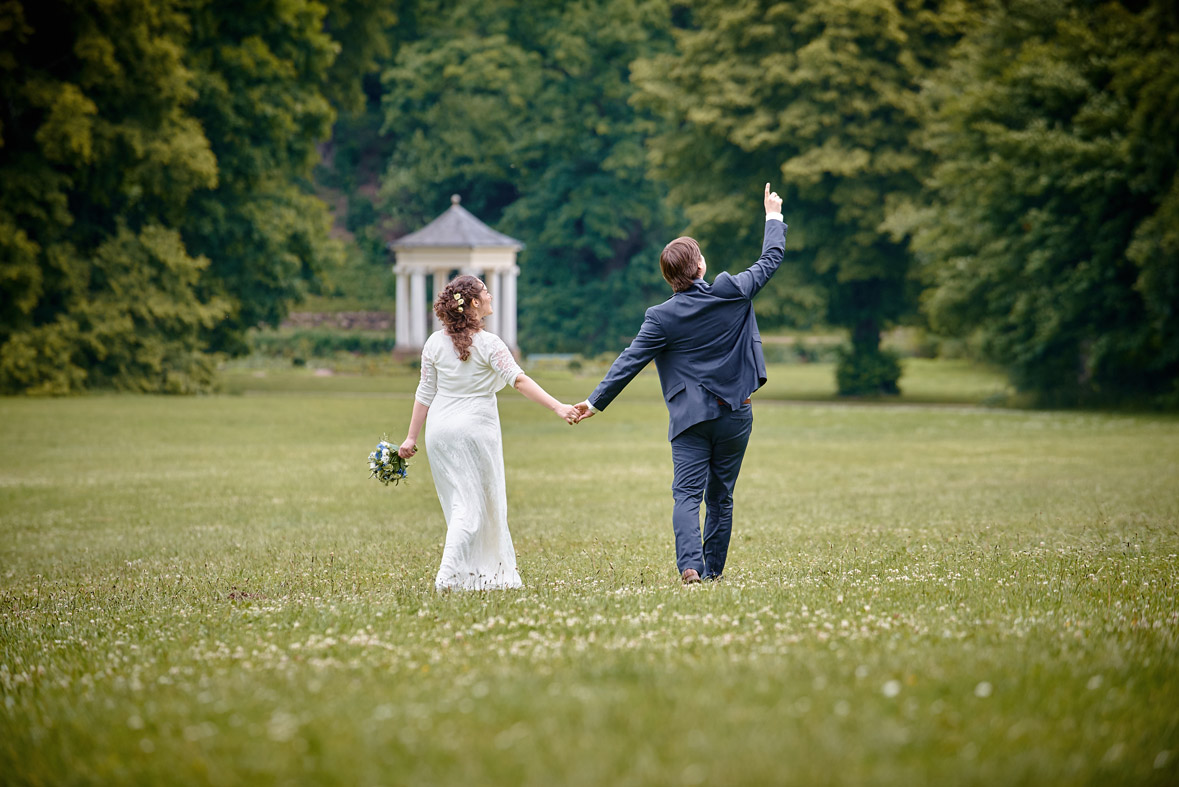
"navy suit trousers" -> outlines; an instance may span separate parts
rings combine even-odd
[[[674,474],[672,489],[674,503],[673,518],[678,570],[694,569],[704,578],[719,578],[725,565],[732,527],[733,493],[752,428],[752,404],[744,404],[734,410],[722,405],[720,417],[692,425],[671,440]],[[702,540],[699,513],[702,496],[706,503],[706,514]]]

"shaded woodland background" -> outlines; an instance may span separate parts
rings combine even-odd
[[[524,351],[594,354],[622,349],[648,305],[667,295],[655,261],[663,243],[684,231],[699,238],[714,269],[740,269],[755,258],[762,228],[758,195],[767,177],[784,197],[789,230],[787,263],[757,304],[762,330],[840,328],[848,335],[836,371],[841,393],[895,393],[901,366],[879,343],[883,329],[914,325],[1006,370],[1016,389],[1052,404],[1179,403],[1179,10],[1172,2],[924,2],[900,0],[481,2],[134,0],[67,2],[5,1],[0,14],[0,392],[54,394],[99,389],[184,393],[210,389],[220,360],[249,352],[249,330],[278,324],[312,293],[388,309],[393,293],[386,242],[438,215],[457,191],[471,212],[523,242],[520,323]]]

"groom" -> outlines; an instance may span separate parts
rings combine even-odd
[[[678,570],[685,585],[722,576],[732,525],[733,492],[752,427],[752,410],[749,396],[766,382],[766,372],[752,300],[777,270],[783,258],[786,229],[781,211],[782,199],[766,183],[764,201],[766,219],[761,257],[747,270],[735,276],[721,272],[710,286],[703,278],[708,267],[695,239],[683,236],[668,243],[659,257],[662,274],[675,292],[669,300],[648,309],[639,332],[586,401],[577,405],[583,420],[603,410],[651,360],[655,361],[670,417],[669,437],[673,459],[673,517]],[[698,514],[702,496],[708,505],[702,541]]]

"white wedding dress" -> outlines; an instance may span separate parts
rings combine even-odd
[[[429,409],[425,430],[425,449],[447,525],[447,536],[441,564],[435,580],[436,588],[473,590],[522,587],[508,525],[502,440],[495,392],[514,383],[522,371],[502,339],[486,331],[475,333],[468,360],[460,361],[451,338],[442,331],[432,333],[422,350],[421,379],[414,398]]]

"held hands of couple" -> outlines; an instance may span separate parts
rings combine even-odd
[[[556,414],[570,425],[576,424],[580,418],[579,412],[575,406],[564,404],[559,404],[553,409]]]
[[[587,400],[575,405],[570,405],[560,404],[553,410],[557,415],[571,425],[575,425],[581,421],[593,416],[594,412],[590,407]]]

